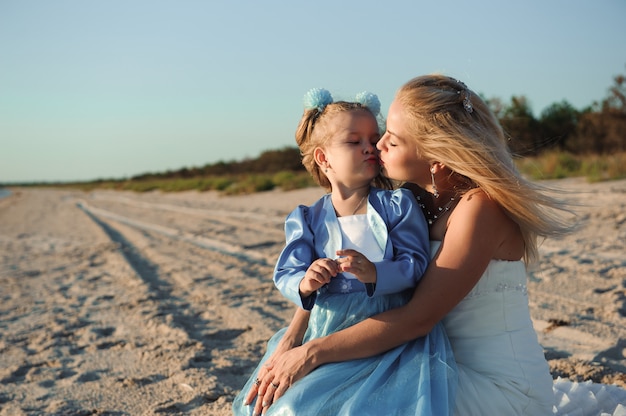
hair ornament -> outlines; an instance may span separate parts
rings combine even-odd
[[[467,90],[464,91],[465,95],[463,99],[463,106],[465,109],[469,114],[473,113],[473,106],[470,99],[471,94],[469,90],[465,89]]]
[[[376,116],[378,116],[380,112],[381,104],[377,95],[366,91],[359,93],[355,96],[355,101],[366,107]]]
[[[321,114],[327,105],[332,103],[333,99],[329,91],[325,89],[321,88],[312,88],[304,95],[303,102],[305,110],[310,110],[317,109]]]
[[[464,95],[462,103],[464,108],[467,112],[469,114],[473,113],[473,105],[472,105],[470,97],[471,97],[471,93],[469,89],[467,88],[466,84],[459,80],[455,81],[461,86],[462,90],[456,92],[459,94],[463,93]]]

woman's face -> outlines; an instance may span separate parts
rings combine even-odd
[[[408,124],[401,103],[394,99],[389,109],[387,119],[387,129],[377,145],[380,152],[381,165],[383,169],[383,174],[390,179],[418,184],[423,187],[430,183],[430,166],[427,160],[419,158],[416,143],[416,138],[412,136],[408,130]]]

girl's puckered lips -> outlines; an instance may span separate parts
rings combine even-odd
[[[381,163],[380,159],[377,157],[370,157],[365,160],[365,161],[371,163],[377,164],[380,165]]]

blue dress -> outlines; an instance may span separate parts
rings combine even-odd
[[[310,265],[317,258],[335,258],[335,250],[345,247],[345,238],[328,194],[309,207],[299,206],[289,215],[285,224],[287,244],[280,256],[275,269],[274,280],[281,293],[300,307],[311,311],[308,328],[303,342],[329,334],[350,326],[380,312],[403,305],[410,299],[415,285],[427,267],[430,254],[427,224],[411,193],[403,189],[392,191],[372,189],[368,198],[367,224],[381,253],[381,260],[374,261],[378,277],[376,285],[365,285],[347,274],[340,274],[310,297],[302,299],[297,286]],[[430,334],[373,357],[323,365],[292,385],[285,394],[268,409],[267,415],[446,415],[452,413],[457,382],[457,369],[443,325],[437,324]],[[271,338],[265,355],[233,403],[233,415],[251,415],[255,405],[244,406],[243,402],[255,379],[259,369],[276,348],[286,329],[282,329]]]

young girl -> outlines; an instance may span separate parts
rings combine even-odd
[[[372,182],[383,183],[376,146],[380,136],[376,116],[379,110],[378,98],[372,94],[360,94],[356,102],[334,101],[327,91],[316,89],[305,95],[305,112],[297,130],[296,139],[303,156],[303,164],[316,180],[330,192],[311,206],[299,206],[286,218],[286,245],[277,262],[274,280],[281,293],[301,308],[311,312],[303,343],[350,326],[374,314],[405,304],[429,260],[428,226],[413,196],[408,190],[389,191],[373,187]],[[441,326],[436,326],[429,336],[397,348],[387,356],[349,362],[337,367],[317,369],[304,383],[294,384],[283,398],[272,405],[266,414],[327,414],[331,415],[368,414],[449,414],[456,384],[454,362],[449,345]],[[244,396],[253,382],[258,384],[257,369],[233,404],[234,414],[251,414],[255,406],[243,406]],[[260,367],[272,353],[283,334],[282,330],[271,339]],[[280,385],[272,381],[265,388],[278,389]]]

